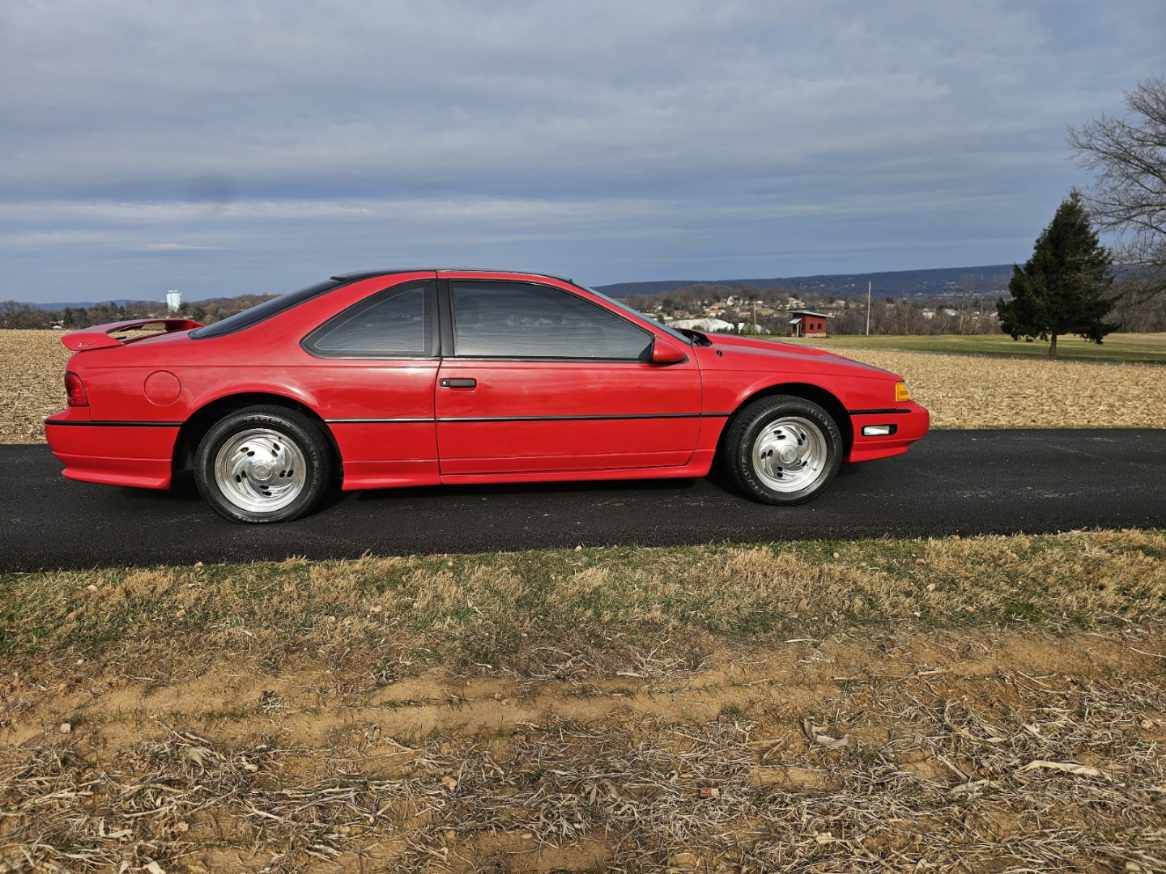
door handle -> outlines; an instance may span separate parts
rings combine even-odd
[[[476,378],[441,378],[440,385],[445,388],[472,389],[476,388],[477,382]]]

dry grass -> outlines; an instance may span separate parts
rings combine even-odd
[[[65,407],[63,373],[69,353],[60,342],[61,332],[38,330],[0,330],[0,443],[27,443],[44,441],[42,418]]]
[[[324,861],[346,870],[442,871],[447,870],[852,870],[855,865],[880,870],[944,869],[1018,871],[1085,869],[1161,870],[1166,856],[1163,758],[1157,751],[1163,721],[1146,717],[1166,707],[1162,688],[1131,677],[1047,691],[1014,671],[975,684],[977,696],[1007,695],[1013,702],[1005,715],[983,701],[949,700],[945,689],[923,681],[879,682],[828,697],[834,723],[867,730],[869,738],[836,751],[772,734],[782,721],[766,714],[730,714],[699,724],[632,718],[599,726],[547,721],[488,739],[432,737],[414,747],[388,744],[398,760],[391,776],[347,769],[335,749],[332,760],[317,762],[327,774],[306,781],[287,771],[322,752],[283,747],[274,739],[230,745],[171,729],[105,762],[63,742],[11,756],[0,776],[0,793],[14,815],[9,858],[61,869],[167,866],[164,870],[299,870]],[[1075,774],[1032,765],[1067,759],[1091,760]]]
[[[625,662],[631,651],[651,642],[658,658],[689,654],[703,636],[752,639],[794,631],[821,633],[839,625],[916,621],[932,625],[1037,621],[1062,627],[1092,627],[1166,619],[1166,533],[1127,531],[1031,536],[789,543],[772,545],[552,550],[457,556],[366,557],[360,560],[0,574],[0,655],[40,657],[60,653],[92,657],[112,651],[135,662],[156,663],[150,649],[189,638],[220,651],[258,652],[275,661],[305,649],[339,658],[360,648],[421,662],[434,657],[463,666],[484,665],[533,676],[585,670],[584,653],[603,671],[606,656]],[[559,652],[569,647],[576,660],[567,665]]]
[[[946,428],[1041,427],[1166,427],[1166,369],[1159,365],[1081,362],[965,355],[948,355],[885,349],[844,349],[843,354],[905,375],[916,398],[931,410],[933,427]],[[0,444],[43,441],[42,418],[64,406],[62,375],[67,356],[57,331],[0,331]]]
[[[430,681],[423,699],[416,684],[401,683],[403,696],[329,700],[308,676],[272,711],[273,692],[243,699],[224,673],[216,675],[222,694],[212,702],[181,681],[167,704],[140,683],[93,676],[86,706],[39,712],[46,730],[0,752],[0,865],[43,870],[248,871],[843,870],[1161,870],[1166,856],[1166,756],[1166,688],[1151,647],[1166,648],[1166,635],[1046,638],[1035,633],[907,634],[897,631],[860,646],[841,639],[790,644],[778,656],[736,651],[718,655],[712,669],[688,678],[541,687],[539,692]],[[466,713],[488,708],[498,716],[467,725]],[[330,724],[325,735],[305,731],[306,723]]]
[[[0,870],[249,871],[790,870],[1160,870],[1166,855],[1166,682],[1166,532],[1125,531],[1042,536],[652,549],[612,549],[3,575],[0,590]]]

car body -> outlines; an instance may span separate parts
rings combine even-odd
[[[907,398],[901,376],[813,348],[728,335],[681,334],[569,280],[541,274],[476,270],[385,270],[343,275],[206,327],[180,318],[102,325],[62,337],[73,352],[65,375],[71,406],[45,420],[46,438],[70,480],[163,490],[197,458],[198,447],[215,424],[245,408],[285,408],[310,425],[309,442],[323,442],[330,478],[344,490],[451,484],[703,476],[709,473],[734,416],[765,397],[801,398],[829,414],[817,430],[836,432],[833,465],[897,456],[928,431],[928,411]],[[138,339],[120,339],[114,335],[151,326],[164,330]]]

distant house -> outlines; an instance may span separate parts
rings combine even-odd
[[[720,333],[731,332],[736,328],[732,323],[718,318],[698,318],[694,319],[682,319],[669,322],[670,326],[677,328],[682,328],[709,333]]]
[[[827,323],[829,318],[827,314],[803,310],[796,310],[791,313],[789,336],[796,337],[828,337],[828,330]]]

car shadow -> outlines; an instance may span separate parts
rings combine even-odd
[[[123,487],[107,492],[111,494],[116,494],[130,501],[141,504],[154,504],[158,503],[173,504],[177,503],[194,504],[202,502],[202,498],[198,491],[192,475],[188,473],[174,475],[170,488],[163,490]],[[103,487],[102,494],[107,491]]]
[[[366,502],[397,498],[420,499],[431,497],[518,496],[527,495],[584,494],[607,495],[619,493],[680,494],[691,491],[704,480],[698,478],[678,479],[653,480],[637,479],[618,480],[448,485],[367,490],[342,493],[345,499]]]
[[[346,504],[362,507],[389,502],[405,503],[411,501],[500,497],[575,496],[593,495],[598,500],[620,497],[648,500],[699,496],[748,504],[750,500],[738,491],[727,474],[717,466],[708,476],[695,478],[640,479],[449,485],[375,489],[346,492],[334,488],[325,498],[317,512],[327,512]],[[193,507],[203,502],[192,475],[188,472],[176,475],[169,490],[122,488],[115,490],[119,496],[141,508],[160,505]],[[850,478],[856,474],[858,465],[843,465],[838,478]]]

